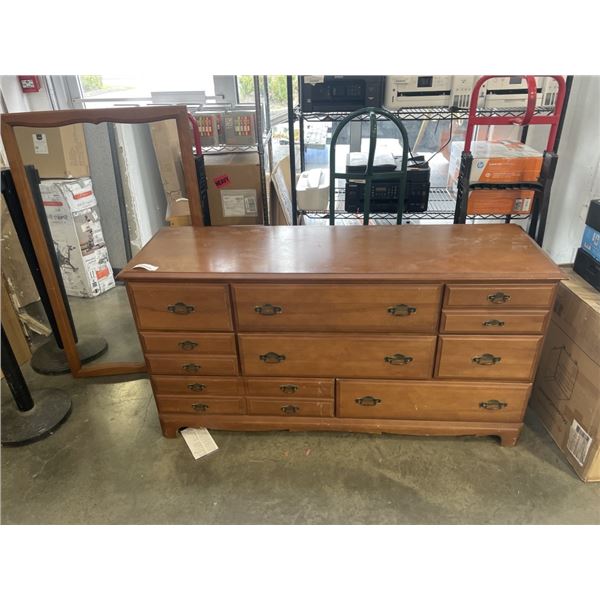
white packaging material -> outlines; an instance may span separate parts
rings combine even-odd
[[[303,210],[327,210],[329,203],[329,170],[317,168],[302,172],[297,183],[297,201],[298,209]]]

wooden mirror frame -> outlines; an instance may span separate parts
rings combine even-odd
[[[100,109],[84,109],[1,114],[1,134],[16,190],[21,203],[26,223],[41,270],[62,341],[67,362],[73,377],[91,377],[143,373],[147,371],[145,362],[120,362],[82,365],[79,357],[75,340],[60,291],[59,283],[44,236],[15,135],[14,127],[59,127],[79,123],[99,124],[105,122],[125,124],[142,124],[172,119],[176,121],[180,147],[186,195],[189,200],[192,226],[203,226],[200,196],[193,153],[193,139],[186,106],[148,106]]]

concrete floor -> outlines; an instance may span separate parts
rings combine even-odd
[[[600,524],[600,484],[584,484],[577,478],[533,413],[529,411],[521,440],[515,448],[501,448],[496,438],[441,438],[335,433],[256,433],[212,432],[220,450],[195,462],[183,439],[163,439],[148,380],[117,381],[113,379],[75,380],[68,375],[55,377],[37,375],[26,365],[23,371],[32,391],[54,387],[68,392],[74,407],[69,420],[53,435],[32,445],[1,450],[1,516],[3,524],[240,524],[261,523],[284,524],[522,524]],[[130,308],[122,302],[122,289],[91,302],[106,307],[108,317],[88,321],[108,338],[111,349],[102,359],[135,356],[139,351],[137,336],[129,330]],[[2,380],[2,402],[13,402],[6,386]],[[73,309],[79,311],[85,300]]]

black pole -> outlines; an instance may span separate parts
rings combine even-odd
[[[1,172],[2,192],[13,224],[38,293],[46,314],[55,339],[58,346],[62,349],[63,345],[54,313],[50,301],[30,235],[26,225],[23,212],[10,170],[6,169]],[[60,273],[57,269],[58,264],[55,264],[55,271],[60,277]],[[50,255],[54,257],[54,249]]]
[[[123,186],[122,175],[120,164],[114,123],[107,123],[109,145],[110,145],[112,163],[115,176],[115,183],[124,243],[126,259],[130,261],[132,257],[131,243],[125,198]]]
[[[291,190],[292,218],[292,224],[297,226],[297,207],[296,184],[295,144],[294,135],[294,113],[292,76],[287,75],[287,82],[288,116],[288,130],[290,166]]]
[[[19,411],[24,412],[31,410],[34,406],[33,400],[23,377],[16,358],[4,329],[2,326],[1,331],[1,367],[6,379],[9,388]]]
[[[39,186],[40,180],[37,170],[32,165],[26,165],[25,169],[29,184],[36,207],[49,253],[52,260],[54,271],[58,281],[59,289],[75,342],[78,343],[78,339],[73,317],[64,284],[52,236],[45,211]],[[57,344],[63,350],[62,341],[59,334],[57,338],[58,329],[53,330]],[[50,304],[49,308],[52,313]]]

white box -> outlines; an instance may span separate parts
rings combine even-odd
[[[97,208],[97,202],[94,195],[90,177],[68,180],[45,180],[40,183],[41,194],[67,294],[82,297],[94,297],[113,287],[115,283],[104,240]]]
[[[471,94],[475,80],[475,76],[449,75],[422,76],[392,75],[386,77],[386,82],[384,100],[384,106],[389,109],[394,110],[411,107],[443,107],[456,106],[460,108],[468,108]]]
[[[327,210],[329,203],[329,183],[330,175],[328,169],[317,168],[302,172],[298,180],[297,187],[297,207],[301,210]]]

